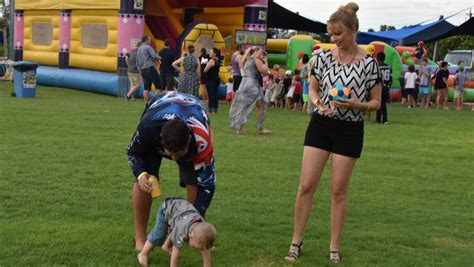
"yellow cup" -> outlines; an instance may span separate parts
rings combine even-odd
[[[151,177],[147,180],[151,183],[153,190],[152,188],[151,195],[154,198],[161,196],[162,194],[158,179],[155,177]]]

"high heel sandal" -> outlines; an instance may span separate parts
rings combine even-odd
[[[303,249],[303,243],[302,241],[298,244],[293,244],[295,243],[290,244],[289,249],[289,251],[287,255],[284,259],[287,261],[295,261],[300,255]]]
[[[330,251],[330,253],[329,258],[331,262],[336,264],[341,262],[341,260],[340,256],[339,251]]]

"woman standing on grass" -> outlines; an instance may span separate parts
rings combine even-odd
[[[235,129],[237,134],[243,134],[244,125],[247,121],[254,106],[257,106],[257,121],[259,134],[269,134],[272,132],[264,128],[265,112],[265,105],[263,92],[258,80],[260,75],[268,75],[268,66],[265,58],[265,52],[259,47],[252,47],[247,50],[241,60],[241,66],[243,66],[242,79],[241,83],[234,97],[229,113],[231,128]]]
[[[220,83],[219,71],[220,67],[220,51],[216,48],[212,48],[209,53],[210,58],[205,67],[204,71],[206,74],[206,86],[208,94],[208,107],[209,113],[217,113],[218,109],[218,90]]]
[[[313,196],[329,157],[332,156],[330,181],[332,198],[331,213],[331,239],[329,247],[329,261],[336,263],[340,262],[339,243],[347,211],[349,182],[356,162],[362,151],[364,126],[363,122],[364,112],[375,111],[380,107],[381,87],[378,66],[376,60],[358,47],[355,38],[358,28],[358,19],[356,15],[358,5],[351,2],[345,6],[341,6],[330,18],[327,25],[329,34],[336,47],[328,51],[320,53],[311,71],[310,90],[309,95],[318,110],[313,114],[307,129],[304,144],[301,175],[295,203],[294,228],[292,240],[286,260],[293,261],[299,257],[302,249],[302,236],[312,208]],[[351,96],[347,101],[329,102],[328,91],[341,85],[350,90]]]
[[[181,74],[180,81],[178,87],[178,92],[189,94],[199,98],[198,88],[199,90],[199,81],[200,65],[197,59],[193,55],[195,49],[193,45],[189,45],[187,53],[182,57],[172,63],[173,68],[179,73],[181,70],[179,66],[182,64],[183,66],[183,73]]]

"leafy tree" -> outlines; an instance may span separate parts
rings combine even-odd
[[[474,48],[474,37],[470,36],[452,36],[447,38],[440,40],[439,50],[437,58],[434,60],[440,60],[444,58],[448,51],[453,50],[469,50]],[[425,47],[428,52],[428,58],[432,59],[434,50],[434,46],[435,42],[425,43]]]

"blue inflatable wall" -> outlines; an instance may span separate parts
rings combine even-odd
[[[117,96],[119,87],[119,77],[117,74],[79,69],[61,69],[52,67],[40,66],[37,70],[37,84],[51,86],[71,88],[75,89],[95,92],[110,95]]]

